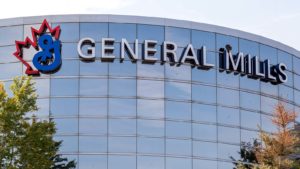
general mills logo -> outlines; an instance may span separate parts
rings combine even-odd
[[[52,29],[47,21],[48,20],[44,20],[42,24],[38,30],[32,27],[31,28],[32,39],[26,37],[25,41],[15,41],[16,47],[16,52],[12,53],[25,65],[26,69],[25,73],[28,75],[39,75],[40,72],[45,74],[52,73],[56,71],[60,68],[62,62],[61,59],[61,42],[59,41],[60,31],[60,26],[56,26],[56,27]],[[33,67],[28,62],[24,60],[23,55],[23,48],[29,48],[32,46],[37,52],[32,58]]]

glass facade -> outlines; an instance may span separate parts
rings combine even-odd
[[[284,103],[292,110],[300,110],[300,58],[281,50],[254,41],[212,32],[167,26],[127,23],[98,22],[58,22],[51,25],[61,25],[62,57],[62,68],[57,72],[50,75],[43,75],[34,78],[39,96],[38,103],[40,110],[36,114],[39,118],[54,120],[57,126],[57,133],[55,139],[64,141],[60,153],[78,162],[77,169],[149,169],[228,169],[233,167],[230,157],[239,158],[240,145],[242,141],[250,141],[257,137],[258,125],[268,132],[276,130],[270,120],[274,107],[279,101]],[[139,60],[135,63],[131,62],[127,55],[124,61],[117,59],[112,62],[100,62],[101,38],[115,38],[115,55],[120,56],[119,42],[125,37],[132,46],[135,39],[139,39],[140,47],[145,39],[157,40],[161,44],[164,40],[175,42],[178,46],[178,51],[182,51],[187,44],[191,43],[197,50],[204,44],[207,48],[207,57],[209,63],[219,64],[218,49],[223,48],[227,44],[231,44],[235,52],[239,51],[271,60],[271,64],[282,62],[287,65],[288,82],[283,84],[275,85],[231,73],[222,72],[216,67],[209,70],[205,70],[194,68],[187,64],[175,66],[165,63],[145,64]],[[6,73],[1,73],[0,80],[4,81],[7,89],[14,76],[25,74],[25,67],[12,56],[8,57],[14,50],[14,41],[30,35],[28,28],[35,25],[16,25],[9,27],[0,27],[0,55],[0,70]],[[79,39],[85,37],[93,37],[96,42],[96,60],[92,62],[84,62],[79,59],[76,49]],[[28,49],[24,49],[24,56],[28,61],[32,60],[33,52]],[[160,52],[160,44],[156,49]]]

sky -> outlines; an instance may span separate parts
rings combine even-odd
[[[168,18],[193,21],[223,26],[248,32],[260,35],[281,42],[294,48],[300,51],[300,0],[49,0],[45,1],[39,0],[4,0],[0,6],[0,18],[8,18],[26,16],[45,15],[68,14],[111,14],[130,15],[147,16]]]

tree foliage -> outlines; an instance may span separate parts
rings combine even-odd
[[[296,113],[292,111],[287,110],[283,104],[279,103],[276,107],[273,113],[272,122],[277,128],[276,132],[272,133],[268,133],[260,129],[259,140],[260,140],[259,144],[254,142],[253,147],[251,143],[247,143],[251,145],[246,149],[243,145],[240,152],[241,156],[241,160],[236,161],[235,164],[237,169],[300,169],[299,160],[298,160],[292,156],[300,152],[296,147],[299,147],[299,135],[297,135],[293,127],[296,117]],[[242,155],[246,153],[252,155],[244,156]]]
[[[15,78],[10,88],[12,92],[12,96],[8,96],[7,92],[5,91],[3,83],[0,83],[0,165],[1,169],[68,169],[75,168],[75,161],[68,162],[67,158],[62,158],[58,153],[61,142],[54,141],[53,137],[56,131],[54,122],[37,120],[33,115],[30,119],[28,112],[33,112],[38,110],[36,103],[37,96],[35,92],[34,85],[31,80],[31,77],[27,77],[23,77]]]

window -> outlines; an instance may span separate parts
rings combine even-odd
[[[119,169],[123,168],[130,169],[136,169],[136,157],[134,156],[124,156],[110,155],[108,158],[108,169]]]
[[[226,144],[218,143],[218,158],[229,160],[233,160],[229,157],[233,157],[234,159],[238,159],[240,158],[240,154],[237,152],[240,152],[240,146]],[[229,169],[225,167],[224,169]]]
[[[222,88],[218,88],[218,103],[223,104],[221,105],[233,106],[238,107],[239,105],[239,91],[233,90]]]
[[[252,41],[244,39],[241,39],[240,37],[239,42],[239,51],[243,53],[245,55],[250,54],[248,55],[255,56],[259,56],[259,43]]]
[[[54,74],[51,75],[53,76],[78,76],[79,74],[79,60],[64,60],[59,70],[60,71],[58,71]]]
[[[138,127],[137,126],[138,131],[138,135],[148,136],[163,137],[164,135],[164,128],[165,122],[160,120],[144,120],[138,119],[137,123]]]
[[[173,155],[178,155],[191,156],[192,148],[191,140],[183,140],[171,139],[167,139],[166,142],[166,154]]]
[[[136,96],[136,80],[128,79],[109,79],[109,95],[113,96],[128,97],[132,96],[130,97]]]
[[[77,43],[62,43],[61,52],[62,59],[72,59],[70,58],[77,59],[79,57],[77,51]],[[63,62],[64,64],[64,61]]]
[[[300,62],[300,58],[295,56],[293,58],[293,68],[294,72],[298,74],[299,76],[300,74],[300,66],[299,68]]]
[[[73,116],[73,117],[78,115],[78,99],[76,98],[51,98],[51,103],[50,101],[51,109],[51,115],[55,117],[69,116]]]
[[[107,99],[105,98],[80,98],[80,103],[79,107],[80,111],[79,112],[80,116],[98,117],[103,117],[107,116]]]
[[[190,159],[184,158],[180,158],[166,157],[166,169],[191,169],[192,167],[192,160]]]
[[[56,133],[57,135],[62,134],[77,134],[78,132],[78,119],[76,118],[70,118],[66,119],[54,119],[54,121],[56,125],[57,133]]]
[[[179,99],[190,100],[191,98],[191,84],[184,83],[170,82],[165,82],[165,85],[166,97],[172,99]]]
[[[86,62],[80,61],[80,75],[93,76],[103,75],[105,75],[103,76],[108,75],[108,63],[104,63],[99,61],[100,60],[97,60],[93,62]]]
[[[199,140],[203,140],[216,141],[217,139],[217,129],[215,125],[196,124],[194,122],[193,127],[193,138]]]
[[[172,79],[185,80],[190,81],[191,79],[191,66],[185,65],[178,66],[172,65],[172,66],[169,64],[165,64],[165,78]]]
[[[180,122],[176,122],[166,121],[166,136],[168,137],[185,138],[190,138],[191,136],[191,125],[190,123]]]
[[[191,31],[188,29],[181,28],[169,27],[165,27],[165,36],[167,41],[170,41],[175,43],[179,46],[181,47],[185,47],[189,44],[191,40],[190,39]]]
[[[60,153],[77,153],[78,151],[78,137],[76,136],[55,136],[54,139],[56,141],[62,141],[61,146],[59,150]]]
[[[132,135],[136,134],[136,120],[130,119],[110,119],[109,122],[109,132],[110,134],[121,135]]]
[[[203,46],[207,46],[205,47],[209,50],[215,51],[215,33],[200,31],[196,30],[192,30],[192,37],[191,41],[194,47],[197,48],[201,48]]]
[[[135,117],[136,115],[136,100],[134,99],[115,99],[111,98],[110,100],[109,98],[109,114],[110,116],[123,117]]]
[[[136,24],[132,24],[118,23],[109,23],[109,37],[113,38],[116,40],[114,41],[120,42],[122,38],[126,38],[129,43],[133,43],[135,41],[136,37]]]
[[[194,159],[193,160],[193,169],[216,169],[217,167],[217,161],[204,160]]]
[[[292,71],[293,69],[293,56],[290,54],[286,52],[280,50],[276,50],[278,51],[278,63],[283,63],[287,66],[287,70],[288,70]]]
[[[138,62],[137,65],[138,70],[137,73],[139,77],[143,77],[160,78],[164,78],[164,65],[158,64],[160,63],[152,64],[144,64],[140,62]]]
[[[217,158],[217,143],[207,142],[193,141],[193,155],[196,156],[210,158]]]
[[[160,100],[148,100],[138,99],[137,101],[137,105],[138,113],[137,113],[139,117],[153,118],[158,119],[164,118],[164,101]]]
[[[0,70],[1,72],[5,72],[6,73],[1,73],[0,78],[2,80],[9,79],[13,79],[14,77],[22,75],[22,64],[20,63],[8,63],[4,64],[1,64],[0,66]]]
[[[40,98],[43,97],[49,97],[50,93],[50,79],[34,79],[36,92]]]
[[[191,103],[178,102],[166,101],[166,118],[170,119],[187,120],[191,120]]]
[[[91,119],[87,118],[80,118],[79,121],[79,130],[80,134],[89,134],[98,135],[102,135],[107,133],[107,120],[105,119],[99,119],[95,118]]]
[[[260,92],[260,81],[257,79],[258,80],[249,78],[246,76],[240,76],[240,88],[254,91],[259,92]]]
[[[6,45],[15,44],[15,40],[23,40],[23,26],[10,26],[8,27],[1,27],[0,30],[0,37],[1,37],[0,41],[0,45],[2,46]]]
[[[216,121],[216,106],[207,105],[199,104],[194,103],[193,105],[192,103],[192,113],[193,119],[191,120],[196,121],[211,122],[215,123]]]
[[[107,139],[106,137],[90,136],[79,136],[79,152],[82,153],[103,153],[107,152]]]
[[[205,70],[194,68],[192,70],[192,81],[208,83],[213,84],[217,83],[216,82],[216,70],[214,69]]]
[[[138,137],[138,153],[155,154],[164,154],[165,150],[164,144],[165,146],[165,140],[161,138],[148,138]]]
[[[160,157],[144,156],[138,156],[137,159],[137,169],[164,169],[164,166],[165,162],[164,157]]]
[[[261,81],[260,84],[261,82],[261,92],[265,94],[272,95],[276,97],[278,96],[278,85],[273,85],[273,84]]]
[[[135,153],[136,151],[136,137],[109,137],[108,142],[108,149],[110,153]]]
[[[164,27],[162,26],[150,25],[146,25],[138,24],[137,27],[137,35],[140,42],[141,43],[145,41],[146,40],[157,40],[159,45],[160,44],[163,43],[164,39]]]
[[[118,60],[113,61],[115,62],[109,63],[109,75],[114,76],[134,76],[135,78],[136,74],[136,70],[137,68],[136,64],[131,63],[130,61],[125,61],[121,62]]]
[[[293,96],[294,92],[293,94],[293,88],[288,87],[284,85],[280,85],[279,88],[279,97],[286,100],[293,101],[294,95]]]
[[[192,85],[192,91],[193,91],[192,95],[192,99],[195,101],[197,101],[205,103],[216,103],[216,87],[200,85]]]
[[[157,98],[163,98],[164,96],[164,82],[162,81],[144,80],[138,80],[138,86],[137,90],[138,92],[138,96],[144,97]]]
[[[263,60],[269,59],[271,64],[274,65],[276,65],[278,62],[277,56],[277,52],[276,48],[271,47],[263,44],[260,44],[260,54],[259,56],[261,61],[265,61]]]
[[[106,96],[107,94],[107,79],[99,79],[93,78],[95,79],[89,78],[81,78],[80,81],[80,95],[83,96]]]
[[[219,34],[216,34],[217,51],[219,51],[220,48],[225,48],[226,45],[230,45],[232,48],[233,55],[234,53],[235,55],[238,51],[238,38],[231,36]]]
[[[260,114],[258,113],[247,111],[241,110],[241,126],[246,128],[257,129],[258,129],[258,126],[261,126],[260,119]]]
[[[107,156],[103,155],[80,155],[79,158],[79,168],[82,169],[82,168],[87,169],[99,169],[99,168],[103,169],[107,169]]]
[[[78,94],[78,79],[51,79],[51,96],[77,96]]]
[[[224,107],[218,107],[218,123],[229,125],[233,125],[238,126],[240,125],[240,120],[239,109],[228,108]]]
[[[253,94],[246,92],[240,92],[240,106],[247,109],[258,110],[260,110],[260,96],[255,94]]]
[[[59,25],[62,31],[61,30],[60,36],[60,40],[63,42],[77,42],[79,39],[79,23],[54,23],[53,25],[52,23],[52,28],[53,28]]]
[[[218,85],[227,86],[238,88],[239,86],[239,81],[240,75],[236,75],[233,73],[226,73],[225,71],[223,72],[218,72],[217,75],[217,83]]]
[[[272,114],[273,110],[274,112],[275,107],[278,103],[278,100],[274,99],[269,97],[261,96],[261,111],[266,112],[264,113]]]
[[[241,130],[241,141],[244,142],[249,142],[254,143],[252,142],[256,139],[259,139],[259,132],[255,131],[243,130]]]
[[[234,128],[218,126],[218,139],[220,142],[233,143],[240,144],[240,129],[238,128]]]
[[[108,24],[106,23],[80,23],[80,38],[90,37],[91,38],[95,39],[96,42],[101,42],[101,39],[104,38],[108,37]]]
[[[0,63],[2,63],[15,62],[19,60],[13,55],[11,54],[14,53],[16,49],[14,44],[13,46],[12,46],[6,46],[0,47]],[[29,50],[27,49],[25,50],[23,50],[23,58],[25,58],[25,51]]]

